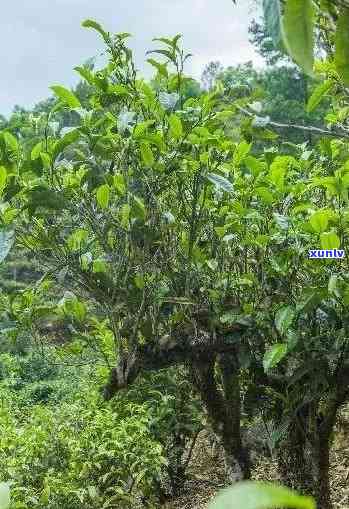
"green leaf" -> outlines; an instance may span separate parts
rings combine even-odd
[[[246,481],[235,484],[233,487],[221,491],[209,505],[207,509],[271,509],[284,507],[294,509],[316,509],[315,501],[310,497],[298,495],[295,491],[275,484],[262,482]]]
[[[143,161],[145,165],[149,167],[153,166],[154,162],[154,156],[151,148],[149,143],[142,143],[140,147],[141,155]]]
[[[324,249],[328,250],[332,249],[336,249],[340,247],[340,239],[336,233],[334,232],[325,232],[320,234],[320,240],[321,248]]]
[[[312,0],[286,0],[282,22],[282,31],[284,43],[287,50],[290,55],[303,70],[309,75],[313,75],[314,51],[314,10]]]
[[[75,231],[68,237],[67,242],[69,249],[74,252],[74,251],[78,251],[81,249],[81,245],[87,240],[88,236],[88,231],[81,229],[79,229]]]
[[[225,191],[229,193],[233,193],[234,189],[233,184],[228,180],[224,177],[214,173],[208,173],[207,178],[210,182],[214,184],[217,189],[220,189]]]
[[[236,146],[233,157],[233,163],[235,167],[238,167],[249,153],[252,145],[246,142],[247,141],[242,141]]]
[[[155,38],[153,39],[154,43],[156,41],[162,42],[172,48],[176,48],[177,46],[178,40],[183,36],[180,34],[178,34],[172,39],[164,37]]]
[[[147,54],[155,53],[158,54],[165,56],[171,61],[174,63],[176,63],[176,57],[174,52],[172,51],[162,49],[158,49],[156,50],[148,51]]]
[[[146,217],[146,211],[144,203],[139,197],[135,196],[133,196],[132,205],[132,211],[133,215],[144,221]]]
[[[41,152],[40,156],[44,167],[45,169],[49,169],[51,165],[51,159],[49,155],[50,154],[44,153],[46,152]]]
[[[75,95],[74,93],[62,86],[58,85],[54,86],[51,86],[50,88],[60,100],[71,108],[73,109],[76,108],[81,108],[81,104],[79,100]]]
[[[140,274],[136,274],[135,278],[134,276],[134,281],[137,288],[142,290],[144,288],[145,284],[144,277]]]
[[[276,156],[270,167],[269,176],[270,181],[273,183],[278,191],[284,191],[284,185],[285,177],[287,173],[290,166],[294,160],[291,156]]]
[[[293,321],[295,316],[295,311],[293,307],[289,306],[285,306],[280,309],[276,312],[275,319],[275,325],[278,331],[283,334],[287,332]]]
[[[7,131],[6,130],[3,134],[4,139],[6,147],[11,151],[16,154],[18,153],[19,147],[16,137],[11,133]]]
[[[248,156],[244,158],[244,162],[245,166],[249,169],[254,176],[258,176],[258,175],[264,168],[264,164],[253,156]]]
[[[31,152],[31,160],[35,160],[39,158],[40,156],[40,154],[43,149],[43,142],[41,141],[34,146]]]
[[[135,126],[133,130],[133,137],[137,139],[138,139],[145,135],[147,131],[150,126],[154,125],[155,121],[156,120],[147,120],[145,121],[140,123]]]
[[[259,187],[255,189],[255,194],[261,198],[264,202],[268,204],[272,204],[274,201],[274,197],[272,193],[265,187]]]
[[[117,174],[115,174],[113,180],[114,186],[118,194],[122,195],[125,193],[126,189],[125,180],[123,175],[119,173]]]
[[[0,231],[0,262],[4,261],[5,259],[8,255],[13,245],[15,237],[13,231],[3,229],[1,230]]]
[[[108,33],[104,30],[100,24],[95,21],[90,19],[87,19],[82,22],[82,26],[86,28],[90,28],[96,30],[103,38],[106,43],[108,43],[110,42],[110,38]]]
[[[128,203],[124,203],[120,209],[119,215],[120,219],[120,223],[123,228],[128,228],[129,226],[130,218],[130,214],[131,208],[129,204]]]
[[[98,259],[93,261],[93,272],[96,273],[106,273],[107,271],[107,264],[104,260]]]
[[[348,28],[349,24],[349,9],[343,7],[340,11],[339,17],[337,21],[335,39],[335,62],[337,71],[343,80],[346,85],[349,86],[349,32]]]
[[[70,292],[66,292],[65,296],[63,298],[60,302],[60,304],[68,315],[75,317],[78,321],[83,322],[86,316],[87,312],[87,308],[85,304],[77,298],[74,294]]]
[[[106,209],[108,207],[110,196],[110,189],[108,185],[104,184],[99,187],[98,187],[96,195],[97,201],[97,202],[102,209]]]
[[[325,80],[325,81],[317,86],[314,90],[308,101],[307,105],[307,109],[306,107],[308,113],[312,112],[319,104],[325,95],[325,94],[331,90],[333,86],[333,82],[330,80]]]
[[[81,135],[79,129],[74,129],[66,134],[59,140],[55,143],[53,148],[52,155],[54,161],[58,156],[60,154],[64,151],[64,149],[79,139]]]
[[[8,483],[3,482],[1,483],[0,484],[0,509],[8,509],[10,505],[10,488]]]
[[[331,218],[333,214],[330,210],[318,210],[312,214],[309,221],[314,231],[320,233],[326,231],[328,224],[328,223]]]
[[[179,139],[183,134],[183,130],[182,123],[180,119],[177,115],[173,114],[171,114],[169,118],[170,134],[174,137],[172,138]]]
[[[2,193],[6,186],[7,180],[7,171],[5,167],[4,166],[0,166],[0,194]]]
[[[94,75],[88,68],[84,67],[75,67],[74,70],[80,74],[80,76],[84,78],[90,85],[94,85],[95,83],[94,79]]]
[[[287,348],[288,348],[286,343],[277,343],[267,350],[264,356],[263,361],[263,366],[265,371],[273,368],[277,366],[282,359],[286,356],[287,352]]]
[[[117,95],[124,96],[128,95],[130,92],[129,88],[123,85],[119,84],[112,84],[114,85],[109,85],[108,92],[112,93]]]
[[[281,17],[280,0],[263,0],[263,8],[264,18],[266,30],[268,34],[272,39],[276,48],[279,48],[282,41],[281,26]]]
[[[151,58],[147,60],[151,65],[157,69],[158,73],[166,78],[168,78],[168,73],[166,64],[163,64],[158,62],[154,59]]]

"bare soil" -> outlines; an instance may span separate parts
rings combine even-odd
[[[209,502],[219,490],[227,486],[223,465],[222,455],[220,451],[216,451],[211,447],[208,432],[204,430],[198,438],[188,472],[188,478],[182,495],[162,506],[166,509],[206,509]],[[349,405],[339,417],[332,450],[331,461],[331,482],[334,505],[336,509],[349,509]],[[253,472],[253,480],[278,481],[276,467],[272,460],[260,457],[256,462]]]

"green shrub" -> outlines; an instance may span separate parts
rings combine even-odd
[[[50,351],[40,352],[34,349],[27,355],[23,357],[19,357],[19,376],[25,383],[53,379],[58,375],[58,368],[53,361],[53,356]]]
[[[4,401],[0,413],[0,481],[12,481],[12,489],[13,507],[27,507],[51,509],[65,508],[73,509],[109,507],[121,507],[140,495],[151,499],[155,479],[157,479],[165,462],[161,445],[151,436],[150,429],[151,416],[146,406],[123,402],[119,404],[120,412],[101,402],[96,393],[90,393],[90,389],[86,383],[85,391],[75,403],[63,403],[60,407],[35,405],[27,412],[19,412],[19,408]],[[38,384],[33,395],[39,400],[50,398],[50,392],[45,385]]]
[[[190,461],[190,452],[198,434],[203,427],[203,416],[200,402],[188,380],[187,373],[182,369],[176,368],[162,371],[143,377],[139,383],[127,393],[127,398],[132,401],[140,403],[143,401],[151,416],[150,425],[150,431],[152,435],[162,446],[167,460],[160,477],[157,481],[155,488],[159,493],[161,499],[170,495],[178,495],[184,485],[186,478],[186,470]]]

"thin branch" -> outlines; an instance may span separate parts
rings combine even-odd
[[[300,130],[307,132],[317,133],[318,134],[327,136],[336,137],[349,138],[349,132],[343,131],[334,131],[313,126],[308,126],[295,124],[285,123],[281,123],[270,120],[267,124],[272,127],[279,128],[284,128]],[[250,117],[255,117],[255,114],[242,107],[238,105],[235,105],[237,109],[246,115]]]

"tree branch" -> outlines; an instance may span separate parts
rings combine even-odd
[[[295,124],[285,123],[281,123],[270,120],[266,125],[277,128],[281,128],[301,130],[305,132],[310,132],[316,134],[327,136],[335,137],[348,138],[349,140],[349,132],[345,131],[337,131],[320,128],[313,126],[307,126]],[[250,117],[255,117],[255,114],[242,107],[238,105],[234,105],[237,109],[246,115]]]
[[[158,343],[150,343],[143,345],[139,345],[135,351],[126,353],[120,358],[118,363],[111,371],[109,380],[104,389],[103,394],[105,399],[109,400],[120,390],[126,388],[134,382],[141,371],[149,371],[162,369],[192,361],[204,354],[209,356],[224,353],[233,352],[236,348],[236,342],[241,336],[246,329],[241,326],[237,326],[234,330],[234,339],[223,335],[213,335],[205,331],[199,330],[196,337],[192,331],[188,331],[182,330],[174,331],[171,335],[163,336]]]

